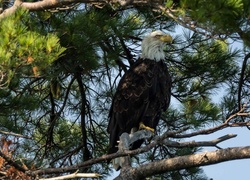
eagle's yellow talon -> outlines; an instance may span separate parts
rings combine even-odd
[[[153,133],[156,131],[154,129],[147,126],[145,126],[142,122],[139,124],[139,128],[140,130],[143,129],[151,131]]]

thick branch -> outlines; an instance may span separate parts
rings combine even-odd
[[[77,72],[75,75],[79,86],[80,96],[81,97],[80,101],[81,107],[80,105],[81,121],[81,127],[82,139],[82,143],[84,148],[83,149],[83,160],[86,161],[90,159],[90,152],[87,145],[87,138],[86,121],[86,117],[85,119],[86,113],[86,107],[87,103],[85,91],[84,85],[82,81],[82,77],[80,73]]]
[[[247,147],[239,147],[223,149],[218,150],[210,152],[208,152],[192,155],[183,156],[157,161],[143,165],[140,166],[136,168],[129,168],[122,170],[120,175],[115,179],[117,180],[124,179],[128,180],[133,179],[133,180],[142,179],[153,175],[165,173],[165,172],[195,167],[208,165],[233,160],[250,158],[250,146],[245,146]]]
[[[58,7],[62,7],[66,5],[73,4],[80,2],[92,3],[96,2],[100,3],[102,2],[104,3],[106,1],[98,0],[61,0],[46,0],[34,2],[21,2],[20,0],[16,0],[13,6],[5,10],[4,10],[2,14],[0,14],[0,19],[2,19],[14,13],[18,7],[22,7],[27,9],[30,11],[37,11],[46,10]]]
[[[149,1],[147,0],[113,0],[109,1],[103,0],[45,0],[33,2],[23,2],[20,0],[16,0],[13,6],[9,8],[4,10],[2,14],[0,14],[0,19],[1,19],[14,13],[18,7],[22,7],[27,9],[30,11],[35,11],[48,10],[50,9],[63,7],[68,5],[72,5],[78,3],[83,3],[96,5],[115,4],[119,3],[121,5],[120,6],[124,7],[130,5],[137,5],[135,6],[142,5],[140,6],[146,5],[150,5],[152,6],[153,4],[157,5],[162,1],[154,0]]]
[[[245,71],[247,66],[247,61],[250,57],[250,53],[249,53],[244,57],[244,61],[243,61],[241,70],[239,82],[238,95],[238,101],[239,111],[241,108],[242,103],[241,100],[241,96],[243,84],[245,75]]]

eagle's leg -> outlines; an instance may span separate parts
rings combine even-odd
[[[154,129],[144,125],[141,121],[139,125],[139,130],[143,129],[151,131],[153,134],[155,130]]]

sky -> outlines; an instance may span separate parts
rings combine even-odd
[[[206,175],[214,180],[248,180],[250,179],[249,175],[250,159],[243,159],[239,160],[229,161],[213,165],[205,166],[204,165],[203,169]],[[221,144],[218,144],[220,148],[237,147],[250,146],[250,130],[245,127],[232,127],[221,130],[210,135],[206,135],[200,136],[195,137],[195,140],[203,141],[206,140],[212,140],[228,134],[234,134],[238,135],[236,137],[220,143]],[[232,49],[243,49],[243,47],[242,43],[238,42],[234,42],[230,45]],[[222,94],[226,95],[225,94],[222,87],[217,95],[214,95],[213,99],[217,104],[220,100],[220,96],[219,98],[218,94]],[[203,147],[203,151],[212,151],[217,150],[216,148],[208,147],[204,148]],[[240,58],[236,61],[241,64],[244,58]],[[229,41],[231,44],[230,40]]]
[[[209,178],[213,178],[213,180],[250,180],[249,175],[250,159],[241,159],[243,160],[239,160],[229,161],[213,165],[205,166],[204,165],[203,169],[205,173]],[[212,140],[228,134],[237,134],[237,136],[236,137],[220,143],[217,145],[222,148],[235,147],[249,146],[250,144],[250,130],[249,130],[245,127],[231,127],[217,132],[210,135],[200,136],[195,137],[195,139],[201,141],[208,140]],[[212,151],[216,150],[216,148],[208,147],[204,148],[203,147],[203,151]]]

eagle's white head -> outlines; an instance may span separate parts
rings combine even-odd
[[[146,36],[145,37],[142,42],[141,49],[142,47],[142,51],[141,58],[147,59],[151,59],[157,61],[163,60],[165,57],[164,49],[164,45],[167,43],[171,43],[172,42],[172,38],[170,35],[166,34],[159,30],[158,30],[156,31],[155,31]]]

